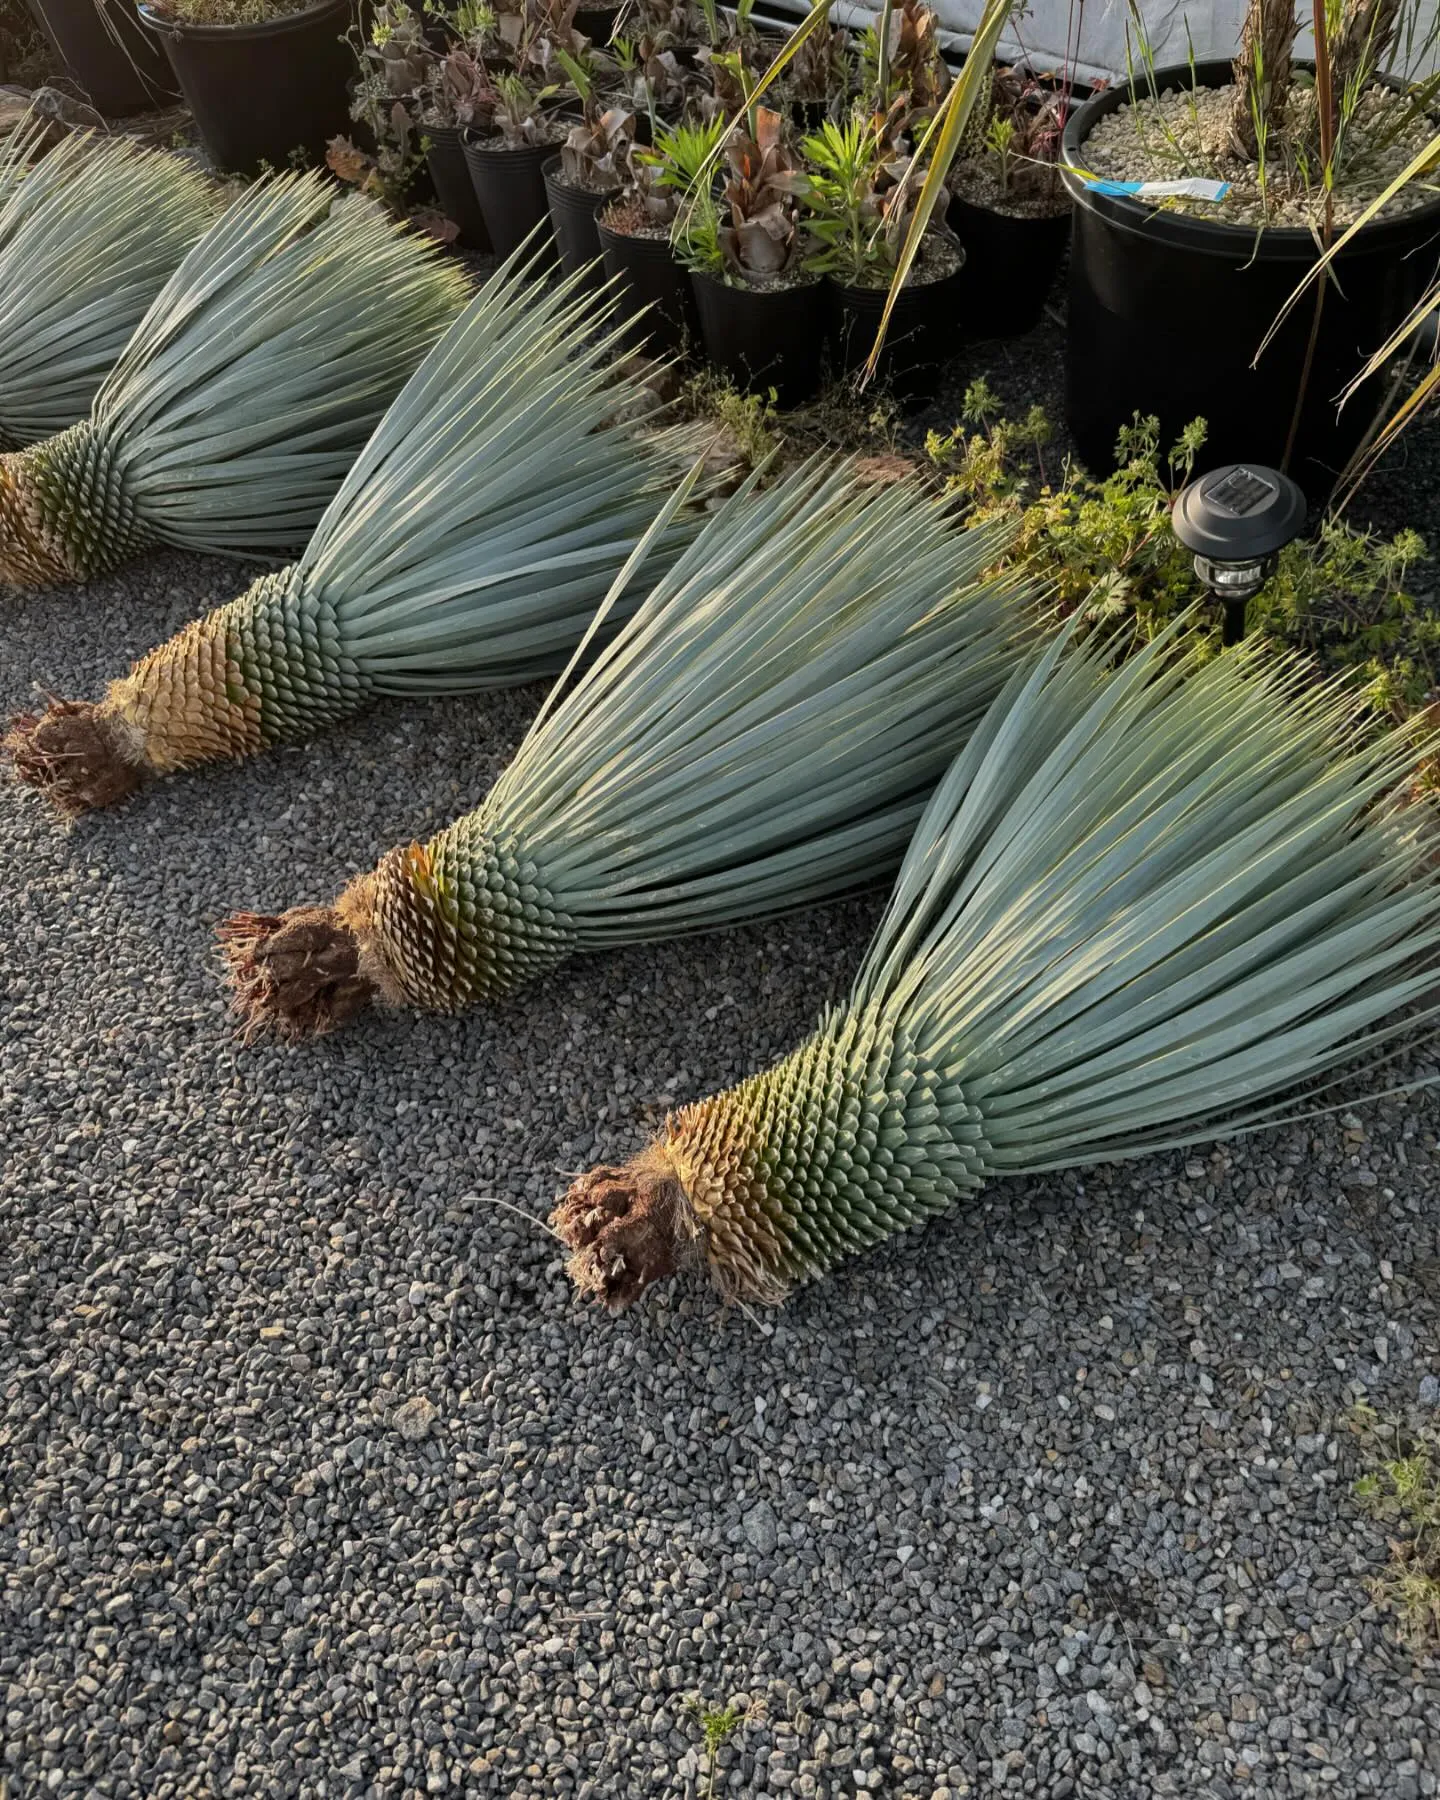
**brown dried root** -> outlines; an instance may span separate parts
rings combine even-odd
[[[145,784],[151,773],[138,750],[137,736],[122,723],[108,717],[95,704],[82,701],[55,701],[40,715],[27,714],[14,717],[0,747],[10,759],[18,780],[35,788],[67,816],[76,816],[123,801]]]
[[[572,1251],[568,1272],[580,1291],[616,1313],[635,1303],[651,1285],[701,1261],[703,1250],[701,1229],[683,1187],[662,1147],[655,1146],[627,1165],[597,1167],[577,1179],[551,1214],[550,1223]]]
[[[218,929],[228,968],[235,1009],[240,1016],[247,1041],[269,1030],[281,1037],[295,1040],[326,1034],[347,1023],[368,1007],[376,993],[376,984],[362,972],[362,943],[335,908],[299,907],[278,916],[249,913],[235,914]]]

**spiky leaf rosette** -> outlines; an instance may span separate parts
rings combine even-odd
[[[343,964],[347,1014],[373,995],[441,1012],[504,996],[574,954],[712,928],[813,902],[871,882],[898,862],[931,787],[1015,665],[1036,625],[1017,577],[984,578],[1004,547],[1004,526],[966,531],[914,482],[867,488],[850,465],[808,464],[760,494],[752,484],[724,504],[571,690],[544,712],[482,806],[427,843],[397,849],[341,896],[329,945]],[[225,929],[243,1017],[299,1035],[340,1022],[330,989],[298,950],[291,917],[242,916]],[[315,949],[315,909],[301,910],[306,945]]]
[[[10,450],[55,435],[88,415],[100,387],[154,300],[213,218],[216,209],[208,184],[192,166],[165,152],[144,150],[127,138],[96,139],[91,133],[73,133],[42,157],[44,126],[16,130],[0,149],[0,450]]]
[[[1295,1086],[1380,1059],[1400,1029],[1392,1016],[1433,989],[1440,942],[1440,888],[1430,811],[1391,800],[1436,748],[1400,733],[1376,742],[1361,736],[1352,701],[1334,687],[1305,688],[1295,666],[1242,648],[1202,666],[1161,640],[1105,679],[1102,652],[1051,650],[1009,688],[936,790],[848,1004],[826,1017],[810,1042],[768,1072],[672,1116],[660,1140],[633,1164],[584,1175],[555,1212],[580,1288],[617,1307],[684,1263],[707,1263],[724,1293],[763,1300],[961,1202],[989,1178],[1136,1156],[1285,1115]]]
[[[465,278],[440,260],[438,250],[393,224],[372,201],[339,196],[315,173],[258,183],[233,204],[194,246],[146,313],[84,420],[60,435],[0,458],[0,579],[22,586],[89,579],[154,544],[263,557],[302,547],[391,401],[465,302]]]
[[[656,402],[638,377],[612,360],[614,298],[582,290],[578,277],[552,288],[526,279],[531,264],[518,256],[498,272],[427,357],[355,463],[298,564],[257,580],[243,596],[186,628],[115,682],[99,705],[68,701],[15,723],[6,742],[18,772],[72,814],[124,798],[149,777],[308,736],[383,694],[450,693],[513,685],[559,669],[685,467],[670,435],[645,429]],[[698,526],[695,512],[672,521],[617,601],[618,623]]]

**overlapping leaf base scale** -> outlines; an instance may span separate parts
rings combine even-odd
[[[833,1017],[814,1038],[777,1066],[718,1096],[684,1108],[668,1121],[662,1146],[706,1235],[708,1263],[721,1290],[731,1297],[775,1303],[797,1281],[818,1277],[843,1258],[950,1209],[962,1196],[979,1190],[985,1175],[985,1143],[980,1115],[954,1083],[945,1083],[917,1057],[909,1038],[875,1017]]]
[[[371,930],[368,946],[413,1006],[440,1012],[455,1012],[474,1002],[499,998],[548,972],[576,951],[576,926],[547,886],[536,863],[523,853],[519,837],[489,829],[477,814],[421,846],[417,844],[390,852],[370,878]]]
[[[371,696],[372,684],[344,649],[343,635],[331,603],[308,588],[302,564],[259,579],[246,594],[221,610],[233,656],[241,668],[246,689],[258,697],[264,744],[303,738],[362,709]]]
[[[343,651],[332,608],[307,592],[298,567],[260,577],[245,595],[188,626],[113,684],[102,706],[102,714],[123,723],[152,772],[166,773],[211,761],[249,756],[278,741],[305,736],[324,725],[349,716],[367,702],[370,686]]]
[[[140,519],[110,452],[89,421],[82,421],[55,437],[22,451],[0,456],[0,579],[24,588],[88,580],[119,565],[149,548],[156,541]]]

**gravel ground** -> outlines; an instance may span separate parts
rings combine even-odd
[[[326,897],[385,846],[450,819],[499,769],[539,700],[534,690],[485,701],[386,706],[305,749],[170,784],[64,835],[31,797],[0,789],[0,1127],[6,1152],[0,1196],[0,1685],[0,1794],[30,1796],[703,1795],[704,1761],[689,1696],[752,1713],[720,1752],[716,1792],[945,1800],[968,1794],[1200,1797],[1440,1793],[1440,1681],[1397,1646],[1365,1591],[1387,1548],[1349,1496],[1357,1458],[1343,1418],[1356,1401],[1440,1420],[1436,1106],[1393,1104],[1231,1149],[1000,1187],[967,1214],[869,1257],[766,1321],[721,1309],[698,1282],[661,1293],[618,1322],[578,1307],[541,1218],[571,1170],[634,1150],[671,1101],[706,1094],[788,1048],[854,970],[879,903],[870,900],[696,943],[573,965],[507,1010],[452,1021],[393,1016],[303,1051],[239,1046],[220,1001],[211,927],[229,909]],[[32,684],[81,695],[243,580],[233,565],[167,554],[80,594],[3,601],[0,704],[26,704]]]

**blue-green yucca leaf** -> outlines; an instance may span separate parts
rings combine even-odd
[[[614,295],[582,290],[583,275],[555,285],[540,282],[523,250],[492,277],[407,383],[349,470],[298,562],[256,581],[243,596],[187,627],[116,681],[98,706],[69,700],[16,727],[8,743],[18,770],[70,813],[124,798],[149,777],[308,735],[355,712],[377,694],[452,693],[513,685],[560,669],[642,538],[648,553],[629,573],[610,610],[613,630],[699,526],[693,505],[652,538],[648,534],[662,497],[683,471],[691,449],[673,430],[650,429],[659,404],[637,375],[618,361]]]
[[[127,138],[76,133],[44,153],[45,125],[30,125],[15,129],[0,150],[0,450],[23,446],[56,434],[87,416],[98,391],[147,309],[218,210],[208,184],[189,164],[166,152],[144,150]]]
[[[482,805],[425,845],[401,847],[356,881],[327,915],[306,907],[282,918],[246,916],[225,931],[246,1021],[300,1034],[339,1024],[375,994],[440,1011],[503,995],[574,953],[700,931],[806,904],[872,883],[897,863],[932,786],[1040,629],[1025,578],[990,574],[1006,547],[1008,526],[965,529],[916,481],[868,485],[853,462],[811,461],[763,490],[753,476],[660,571],[620,629],[541,716]],[[340,977],[320,987],[291,980],[296,931],[312,949],[320,932]]]
[[[1310,685],[1299,663],[1246,645],[1208,663],[1180,646],[1184,620],[1117,668],[1105,643],[1055,642],[1010,682],[933,793],[848,1003],[824,1019],[812,1040],[770,1071],[673,1117],[662,1139],[633,1164],[584,1176],[556,1212],[581,1287],[618,1306],[685,1261],[705,1258],[724,1291],[769,1301],[847,1256],[962,1203],[990,1178],[1147,1154],[1305,1113],[1314,1087],[1348,1074],[1352,1095],[1410,1031],[1433,1029],[1440,950],[1440,873],[1432,805],[1411,798],[1437,741],[1410,729],[1376,737],[1363,731],[1354,695],[1333,684]]]
[[[422,358],[463,306],[469,284],[437,251],[394,223],[369,199],[344,196],[313,172],[258,183],[236,200],[195,245],[150,306],[96,397],[90,416],[64,434],[0,459],[0,577],[21,586],[87,579],[154,544],[261,556],[302,547],[365,441]]]

